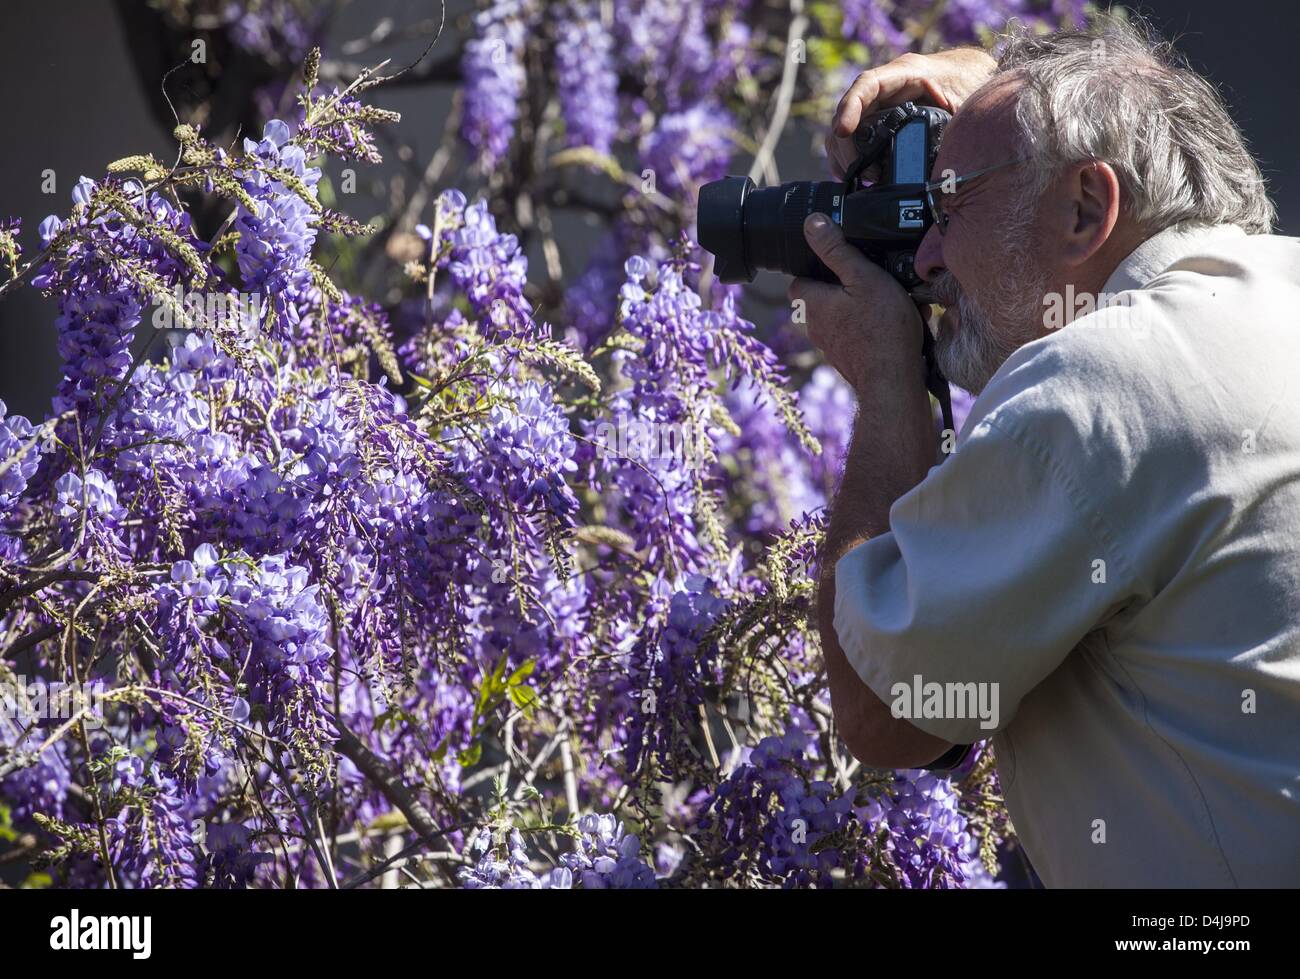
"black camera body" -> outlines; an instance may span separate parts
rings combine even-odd
[[[924,298],[924,284],[914,272],[915,252],[933,221],[924,192],[950,115],[945,110],[908,103],[869,116],[853,138],[860,155],[842,181],[798,181],[758,189],[750,178],[730,176],[704,185],[700,190],[697,217],[700,244],[715,256],[714,274],[724,283],[751,282],[759,269],[834,282],[835,278],[806,243],[802,223],[811,214],[820,211],[841,227],[846,239],[893,276],[918,299]],[[859,177],[872,166],[879,166],[879,178],[866,188],[859,187]]]

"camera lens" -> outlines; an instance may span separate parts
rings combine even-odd
[[[716,256],[714,272],[720,281],[727,283],[752,281],[758,269],[833,281],[833,276],[807,245],[802,223],[814,211],[826,214],[839,224],[842,192],[841,183],[798,181],[758,190],[749,178],[728,177],[701,187],[697,214],[700,244]]]
[[[731,176],[706,184],[700,188],[697,212],[698,235],[701,246],[715,256],[714,275],[724,283],[748,282],[753,280],[756,271],[747,258],[744,225],[744,211],[747,198],[755,189],[754,182],[747,177]]]

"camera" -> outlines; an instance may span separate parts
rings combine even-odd
[[[853,137],[859,156],[842,181],[795,181],[758,189],[750,178],[731,176],[703,185],[699,195],[697,221],[700,245],[715,256],[714,274],[724,283],[750,282],[759,269],[834,282],[836,278],[805,242],[803,222],[811,213],[822,212],[840,226],[847,240],[897,279],[918,300],[926,301],[924,284],[914,271],[915,253],[932,222],[925,189],[950,115],[946,111],[909,102],[869,116]],[[869,172],[879,177],[869,186],[860,188],[860,178]]]
[[[915,253],[933,221],[926,188],[950,114],[943,110],[907,102],[867,117],[853,136],[858,156],[841,181],[798,181],[758,189],[750,178],[730,176],[701,186],[697,214],[698,238],[703,248],[715,255],[714,274],[723,283],[750,282],[759,269],[833,282],[837,279],[806,243],[803,225],[810,213],[824,213],[841,228],[847,241],[897,279],[918,303],[934,302],[928,286],[914,271]],[[923,327],[918,351],[927,388],[938,402],[946,429],[955,428],[948,384],[937,364],[933,333]],[[860,186],[864,175],[873,178],[870,186]]]

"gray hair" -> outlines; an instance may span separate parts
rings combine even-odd
[[[1147,29],[1109,17],[1093,30],[1039,34],[1020,27],[1005,38],[996,77],[1011,75],[1023,83],[1015,110],[1024,150],[1032,158],[1025,168],[1026,188],[1035,200],[1063,167],[1090,160],[1104,161],[1114,168],[1121,186],[1121,207],[1151,235],[1177,224],[1200,225],[1234,224],[1251,233],[1268,233],[1277,219],[1262,174],[1216,89]]]

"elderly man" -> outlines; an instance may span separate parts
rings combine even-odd
[[[1300,886],[1300,241],[1269,234],[1274,217],[1259,170],[1212,87],[1129,28],[1111,24],[1100,34],[1015,35],[997,64],[973,50],[903,58],[860,76],[841,101],[827,149],[840,172],[853,154],[849,137],[865,113],[912,98],[955,112],[935,165],[937,218],[915,260],[945,310],[935,326],[937,361],[953,382],[979,395],[952,451],[942,463],[918,355],[923,319],[900,285],[861,256],[826,219],[810,218],[805,236],[842,285],[795,280],[790,296],[806,301],[810,337],[857,391],[859,411],[823,554],[819,614],[834,713],[842,737],[862,763],[887,769],[930,765],[991,734],[1010,814],[1034,867],[1048,886]]]

